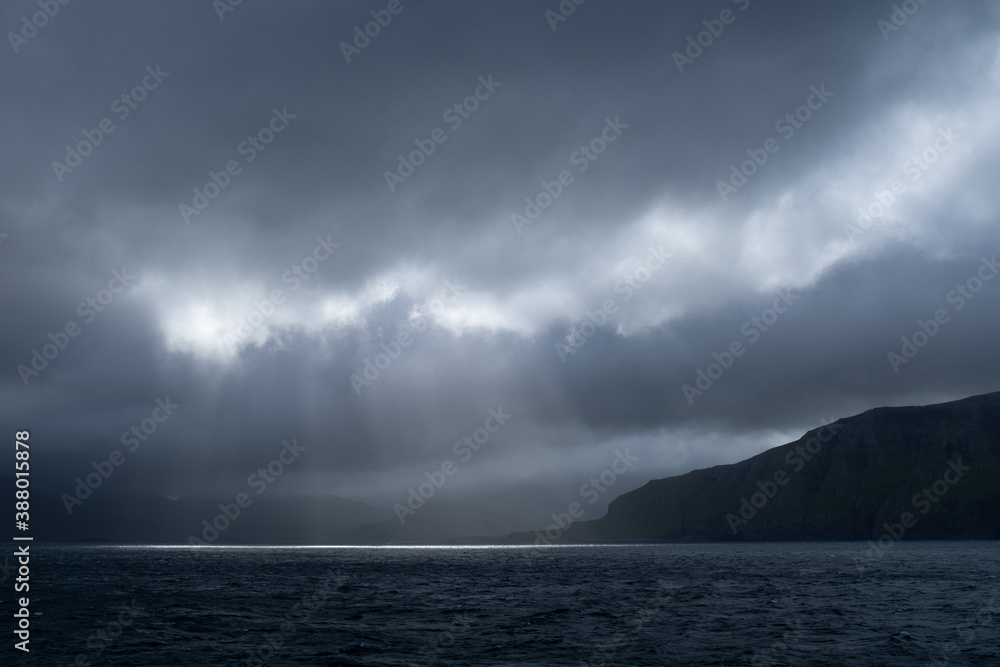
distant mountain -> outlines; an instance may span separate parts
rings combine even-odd
[[[37,539],[48,541],[75,541],[133,543],[188,544],[191,535],[207,544],[335,544],[341,534],[365,524],[383,520],[392,514],[388,511],[336,496],[316,497],[262,496],[254,497],[251,493],[249,505],[241,508],[234,504],[234,498],[188,498],[173,500],[157,495],[125,496],[109,492],[95,493],[69,515],[62,504],[36,492],[32,497],[32,530]]]
[[[848,540],[878,539],[887,533],[893,539],[1000,539],[1000,396],[998,392],[942,404],[919,407],[877,408],[808,432],[799,440],[767,451],[739,463],[712,467],[653,481],[613,500],[605,517],[592,521],[574,523],[560,536],[559,543],[655,541]],[[535,543],[535,534],[514,536],[514,541]]]
[[[410,544],[495,543],[505,535],[543,525],[550,520],[550,513],[565,509],[566,503],[559,500],[548,491],[539,487],[523,486],[504,493],[460,501],[429,501],[411,513],[402,512],[388,520],[360,527],[344,534],[340,543],[373,545],[392,544]]]
[[[71,516],[62,503],[35,489],[31,497],[31,534],[41,541],[133,543],[150,544],[189,544],[192,537],[203,544],[297,544],[352,545],[480,543],[494,542],[501,536],[543,524],[551,513],[566,505],[544,488],[523,486],[500,493],[453,501],[431,500],[400,520],[391,509],[375,507],[340,497],[250,495],[247,507],[236,506],[233,496],[171,499],[158,495],[126,495],[100,490],[74,507]],[[13,477],[0,477],[6,488],[13,488]]]

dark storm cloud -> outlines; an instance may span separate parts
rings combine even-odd
[[[0,115],[7,137],[2,173],[0,272],[15,325],[4,328],[2,397],[13,413],[52,444],[47,482],[60,490],[168,396],[182,406],[129,459],[117,481],[123,488],[190,494],[237,486],[291,436],[309,445],[298,488],[388,498],[453,452],[452,445],[500,406],[514,416],[462,473],[469,486],[523,480],[566,486],[603,468],[607,454],[624,443],[642,452],[641,475],[655,477],[743,457],[829,418],[884,404],[933,401],[994,389],[995,281],[957,312],[946,296],[1000,248],[992,192],[996,171],[997,10],[985,2],[924,5],[886,40],[876,23],[892,14],[891,3],[585,3],[553,30],[545,15],[556,3],[403,3],[401,12],[347,62],[341,49],[384,3],[243,3],[219,19],[211,2],[68,4],[1,65],[10,92]],[[947,127],[959,136],[891,207],[892,225],[876,225],[852,241],[843,227]],[[894,372],[885,356],[942,306],[954,317],[912,361]],[[417,312],[430,323],[368,387],[351,383]],[[781,147],[724,202],[716,186],[771,136]],[[682,390],[737,340],[747,349],[705,393],[689,403]],[[679,73],[673,55],[728,8],[735,20]],[[25,386],[19,370],[72,320],[81,332]],[[124,268],[137,278],[88,323],[77,308]],[[107,117],[116,126],[72,171],[56,174],[52,166]],[[617,311],[564,362],[556,349],[610,298]],[[565,171],[574,178],[520,235],[511,220]],[[276,289],[286,297],[239,348],[222,342]],[[389,186],[384,176],[437,130],[448,137],[411,174]],[[773,304],[780,289],[796,294],[792,306],[753,343],[741,327]],[[232,159],[240,168],[196,216],[181,213]],[[786,138],[775,123],[805,104],[816,88],[832,95]],[[659,246],[671,257],[626,299],[622,283]],[[249,162],[247,138],[268,127],[277,111],[285,127]],[[16,31],[37,3],[7,4],[0,25]],[[620,132],[593,161],[577,152],[612,125]],[[464,292],[438,313],[429,308],[448,280],[460,281]],[[308,271],[319,238],[340,246]],[[124,114],[122,96],[145,82],[144,99]],[[472,96],[476,110],[447,113]]]

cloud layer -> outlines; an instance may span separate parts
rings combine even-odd
[[[996,389],[997,284],[989,270],[1000,248],[995,182],[1000,168],[1000,12],[988,2],[904,4],[912,15],[864,2],[584,3],[560,21],[558,3],[402,3],[392,11],[367,3],[244,3],[220,15],[210,2],[104,8],[66,4],[28,39],[14,39],[2,65],[9,92],[1,113],[8,140],[0,165],[0,262],[9,326],[4,327],[2,396],[12,418],[46,444],[38,464],[46,484],[60,493],[168,396],[181,407],[129,456],[118,489],[195,496],[237,486],[291,436],[309,444],[308,465],[290,472],[284,492],[333,494],[391,503],[500,407],[512,416],[455,476],[455,491],[537,482],[567,495],[627,446],[641,460],[622,492],[653,478],[744,458],[831,418],[882,405],[930,402]],[[20,35],[38,5],[15,1],[0,12],[0,24]],[[928,335],[937,310],[949,316]]]

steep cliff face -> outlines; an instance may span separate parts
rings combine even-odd
[[[808,432],[802,438],[736,464],[718,466],[652,482],[613,501],[605,518],[573,525],[562,541],[577,542],[637,541],[836,540],[876,539],[885,533],[905,539],[1000,538],[1000,396],[998,392],[933,406],[875,409]]]

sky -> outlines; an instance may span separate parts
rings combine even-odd
[[[933,403],[998,390],[998,177],[1000,164],[1000,8],[985,0],[829,3],[747,0],[704,2],[410,2],[53,2],[15,1],[1,8],[4,151],[0,155],[0,273],[4,310],[0,391],[8,430],[31,429],[37,483],[60,494],[118,450],[113,482],[118,491],[184,497],[231,492],[293,440],[305,450],[283,473],[274,493],[339,496],[387,506],[452,461],[447,490],[458,498],[530,483],[569,499],[624,452],[637,459],[604,500],[654,479],[746,458],[832,420],[879,406]]]

